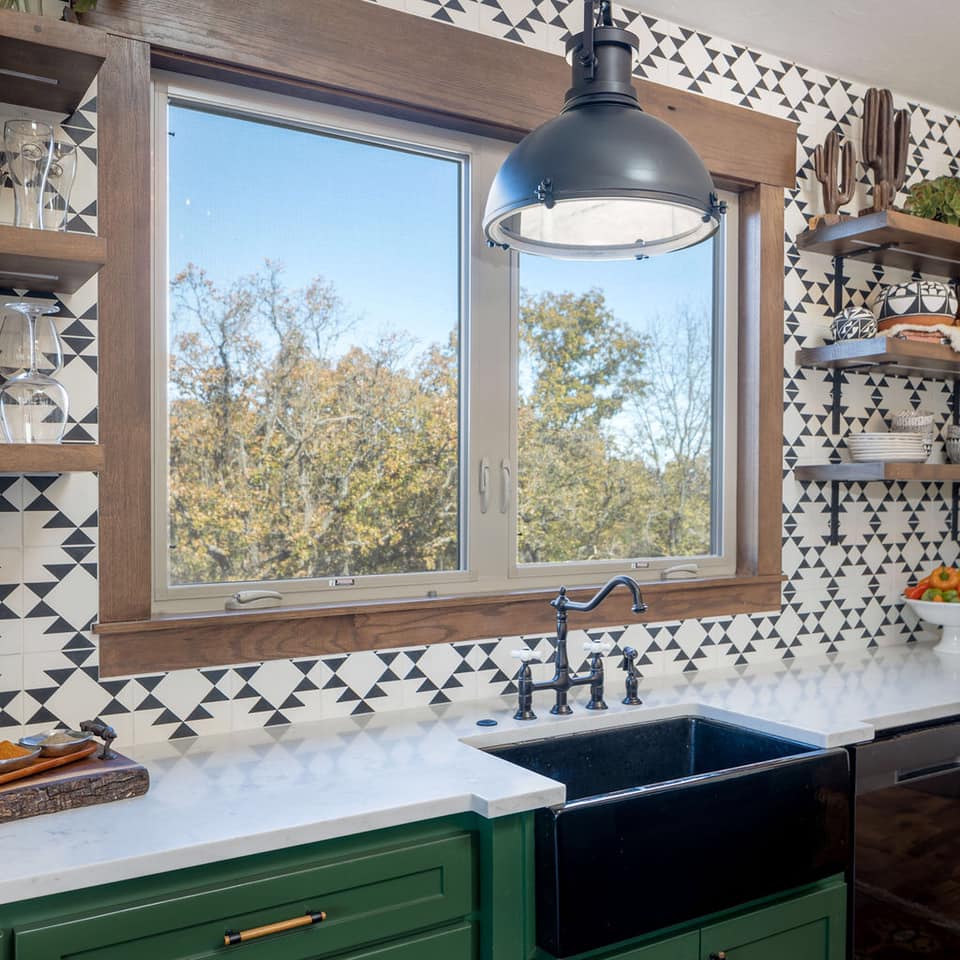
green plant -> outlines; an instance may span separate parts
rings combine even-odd
[[[62,18],[64,21],[78,23],[78,14],[86,13],[96,9],[98,0],[68,0],[63,10]]]
[[[923,218],[941,221],[953,225],[960,225],[960,177],[942,176],[932,180],[925,180],[913,185],[910,190],[906,206],[909,213]]]

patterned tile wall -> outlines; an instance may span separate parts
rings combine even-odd
[[[908,483],[852,485],[843,492],[841,544],[829,546],[827,486],[795,482],[791,467],[839,455],[842,436],[878,411],[884,415],[909,404],[929,407],[946,423],[949,397],[945,384],[851,373],[844,394],[840,437],[831,434],[829,385],[823,372],[793,369],[792,358],[797,347],[819,343],[825,333],[832,296],[827,258],[800,254],[791,241],[819,206],[810,158],[813,148],[832,127],[857,138],[863,87],[703,33],[617,7],[616,18],[641,36],[639,76],[798,121],[798,188],[786,196],[783,564],[787,576],[781,609],[762,615],[656,624],[588,633],[615,643],[610,661],[626,643],[640,649],[643,675],[690,674],[721,665],[745,665],[909,642],[917,636],[916,623],[904,622],[893,601],[905,575],[943,556],[952,561],[957,551],[948,541],[950,491],[943,486]],[[512,690],[510,650],[522,644],[552,655],[550,637],[492,638],[488,641],[250,664],[101,681],[90,626],[96,615],[97,539],[97,481],[91,474],[56,477],[0,477],[0,736],[12,736],[99,714],[116,725],[123,741],[141,742],[458,700]],[[389,5],[443,22],[558,53],[581,16],[579,4],[560,0],[387,0]],[[60,323],[68,352],[65,377],[74,404],[70,440],[96,438],[96,282],[62,301]],[[960,172],[960,119],[919,104],[909,104],[913,115],[910,178]],[[96,101],[93,95],[64,129],[81,147],[84,164],[72,202],[71,229],[95,230]],[[848,264],[846,288],[848,300],[859,303],[883,275],[866,265]],[[0,187],[0,220],[10,220],[10,191]]]

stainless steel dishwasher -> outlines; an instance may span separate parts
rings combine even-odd
[[[853,748],[855,785],[855,842],[853,920],[853,956],[858,960],[886,960],[897,957],[942,960],[960,958],[960,718],[953,717],[934,723],[897,729],[881,735],[876,741]]]

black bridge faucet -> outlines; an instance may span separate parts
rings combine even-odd
[[[556,702],[550,713],[561,715],[573,713],[567,699],[570,688],[590,684],[591,697],[586,709],[601,710],[608,708],[603,699],[604,673],[602,655],[613,647],[609,644],[590,641],[584,644],[584,650],[591,656],[590,674],[578,675],[570,669],[567,647],[567,611],[588,612],[596,608],[619,585],[625,586],[633,595],[633,612],[639,614],[648,610],[636,581],[624,574],[613,578],[599,590],[593,598],[585,603],[568,600],[565,586],[551,604],[557,611],[557,645],[555,674],[550,681],[533,682],[530,661],[542,659],[532,650],[514,651],[513,656],[522,661],[518,679],[519,706],[514,718],[518,720],[531,720],[537,718],[532,709],[533,693],[539,690],[553,690],[556,694]]]

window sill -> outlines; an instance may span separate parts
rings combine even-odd
[[[94,630],[100,637],[100,673],[104,677],[300,657],[341,654],[359,650],[384,649],[442,643],[471,642],[495,637],[550,634],[555,626],[549,604],[556,591],[534,590],[499,594],[307,607],[292,607],[160,617],[147,620],[96,624]],[[639,617],[631,612],[628,592],[615,591],[599,609],[572,626],[598,628],[639,622],[658,622],[780,610],[781,576],[768,575],[705,580],[676,580],[642,585],[649,612]],[[587,587],[569,591],[575,599],[588,599],[593,591]]]

